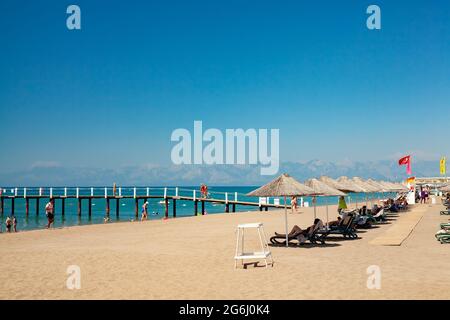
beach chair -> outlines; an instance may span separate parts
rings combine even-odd
[[[321,229],[319,229],[317,223],[312,233],[303,235],[288,236],[288,243],[294,245],[301,245],[308,241],[312,244],[325,244],[326,237],[328,236],[328,232],[320,232]],[[286,235],[282,234],[275,233],[275,235],[270,238],[270,242],[275,245],[286,245]],[[298,243],[294,243],[295,240]]]
[[[440,215],[450,215],[450,211],[447,207],[447,210],[444,210],[440,211]]]
[[[450,243],[450,231],[445,229],[441,229],[443,230],[439,230],[435,235],[436,238],[441,244],[446,243]]]
[[[448,223],[441,223],[440,226],[441,229],[450,229],[450,222],[446,222]]]
[[[382,209],[376,214],[371,216],[378,222],[383,221],[386,221],[386,215],[384,209]]]
[[[356,220],[354,216],[353,215],[349,215],[343,219],[340,225],[336,226],[332,226],[330,227],[326,230],[318,230],[317,233],[320,234],[334,235],[341,235],[346,239],[354,239],[358,238],[358,236],[356,230]]]

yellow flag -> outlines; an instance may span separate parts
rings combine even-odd
[[[446,157],[442,157],[440,161],[440,174],[442,175],[446,175]]]

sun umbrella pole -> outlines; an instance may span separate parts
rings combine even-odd
[[[288,229],[287,212],[287,203],[286,196],[284,196],[285,210],[285,227],[286,243],[286,247],[288,247]]]
[[[317,201],[316,196],[313,197],[314,207],[314,219],[316,219],[316,205]]]
[[[325,199],[326,203],[326,210],[327,222],[327,226],[329,221],[329,220],[328,216],[329,218],[328,211],[328,199]]]

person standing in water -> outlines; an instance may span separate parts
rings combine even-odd
[[[6,219],[5,223],[6,225],[7,232],[11,232],[12,222],[11,218],[8,216]]]
[[[54,208],[53,201],[52,199],[46,204],[45,209],[46,215],[48,220],[47,229],[49,229],[54,221]]]
[[[13,227],[15,234],[17,231],[17,219],[14,215],[12,220],[13,226]]]
[[[143,205],[142,206],[142,212],[141,221],[146,220],[147,220],[148,216],[148,201],[145,201]]]

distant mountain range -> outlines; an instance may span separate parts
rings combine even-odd
[[[0,174],[0,186],[99,186],[110,185],[114,182],[121,185],[152,186],[180,186],[197,185],[201,183],[206,183],[210,185],[225,186],[235,185],[244,186],[254,186],[263,184],[275,177],[271,176],[261,176],[259,166],[241,165],[179,165],[161,166],[155,165],[122,167],[117,169],[64,167],[55,163],[51,165],[34,165],[30,169],[19,172]],[[325,175],[335,178],[343,175],[395,181],[404,180],[406,177],[405,168],[399,166],[395,161],[389,160],[365,162],[356,162],[350,161],[338,164],[319,160],[312,160],[304,163],[286,162],[280,166],[279,174],[286,172],[301,181],[314,177]],[[413,164],[413,174],[418,177],[427,176],[439,176],[439,161],[422,161],[416,160]]]

